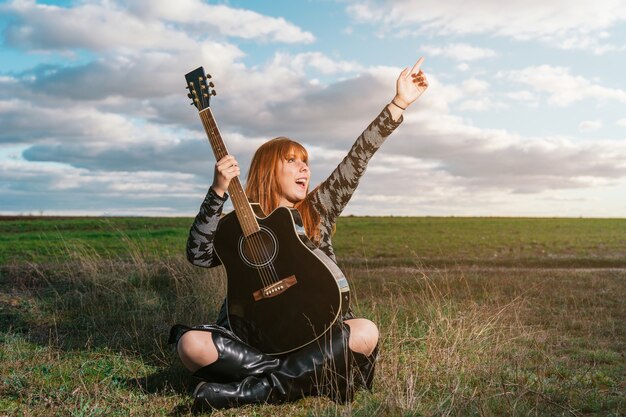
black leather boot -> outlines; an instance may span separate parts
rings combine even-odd
[[[226,408],[259,403],[277,403],[293,401],[309,395],[326,395],[338,401],[348,397],[351,401],[353,387],[348,377],[352,360],[348,346],[349,328],[345,325],[336,326],[320,339],[280,359],[278,367],[272,369],[261,375],[249,375],[239,382],[223,383],[208,382],[199,384],[194,393],[194,410],[198,411],[213,408]]]
[[[355,376],[355,385],[365,388],[370,392],[372,389],[375,370],[375,366],[378,356],[379,347],[378,343],[373,352],[368,356],[358,353],[353,352],[355,364],[354,369],[358,372]]]
[[[212,334],[212,339],[218,353],[218,360],[211,364],[198,369],[193,375],[205,381],[212,382],[238,382],[249,376],[261,376],[279,367],[280,361],[277,357],[265,354],[250,346],[227,335],[223,335],[214,331]]]
[[[337,402],[346,404],[352,402],[354,398],[355,391],[360,388],[364,388],[371,392],[373,384],[373,380],[375,371],[375,365],[378,355],[378,344],[370,355],[366,355],[356,352],[349,351],[349,365],[346,373],[340,377],[347,378],[342,385],[345,389],[336,390],[331,398]]]

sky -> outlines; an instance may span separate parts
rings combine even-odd
[[[626,217],[626,0],[475,0],[383,0],[253,1],[149,0],[53,1],[13,0],[0,2],[0,214],[194,216],[211,183],[215,161],[197,113],[186,96],[184,74],[202,65],[212,77],[217,93],[210,104],[230,153],[240,162],[244,182],[251,156],[258,146],[272,137],[287,136],[304,144],[309,151],[313,185],[325,180],[359,135],[394,96],[396,76],[422,56],[430,87],[405,113],[403,122],[374,156],[344,215],[607,217]]]

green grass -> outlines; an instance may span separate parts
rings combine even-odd
[[[571,266],[626,267],[626,219],[506,218],[484,218],[341,217],[338,222],[333,244],[343,263],[359,265],[366,258],[371,265],[412,265],[418,260],[426,265],[443,266],[470,264],[501,266],[526,266],[567,267]],[[0,264],[27,261],[42,263],[64,259],[73,251],[91,250],[102,257],[129,258],[128,243],[156,256],[174,255],[184,250],[191,218],[82,218],[0,217]]]
[[[378,264],[413,264],[416,258],[427,264],[438,266],[468,264],[515,266],[626,266],[626,219],[511,218],[437,218],[375,217],[371,218],[347,217],[339,220],[334,246],[344,261],[367,259]]]
[[[345,273],[351,280],[354,307],[359,315],[375,320],[381,331],[381,352],[373,393],[361,392],[353,404],[341,407],[323,398],[308,398],[292,404],[254,406],[213,413],[217,416],[344,416],[505,416],[624,416],[626,407],[626,311],[623,300],[626,289],[626,268],[622,266],[625,221],[578,219],[357,218],[341,218],[334,243]],[[0,248],[6,259],[0,269],[0,416],[99,416],[190,415],[192,380],[166,342],[169,327],[175,323],[209,323],[215,316],[225,290],[224,270],[196,268],[185,262],[182,252],[190,219],[49,219],[2,221]],[[25,250],[15,245],[22,230],[40,243]],[[530,247],[521,251],[496,250],[519,241]]]
[[[43,263],[64,260],[73,252],[90,250],[104,257],[130,258],[128,251],[129,243],[153,253],[157,256],[167,256],[171,253],[179,253],[184,250],[188,230],[193,220],[188,218],[82,218],[28,217],[17,218],[9,217],[0,217],[0,264],[15,262],[32,262]]]

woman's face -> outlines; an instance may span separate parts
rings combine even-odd
[[[290,154],[287,158],[282,160],[278,169],[278,179],[282,192],[280,206],[292,207],[306,197],[308,189],[310,177],[310,173],[308,165],[298,156]]]

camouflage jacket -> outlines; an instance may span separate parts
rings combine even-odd
[[[346,156],[328,178],[307,195],[320,216],[320,239],[319,248],[336,263],[336,258],[332,247],[331,236],[336,219],[341,213],[349,201],[366,169],[368,162],[384,141],[399,125],[403,121],[402,117],[395,122],[386,106],[357,139]],[[215,255],[212,242],[220,218],[224,203],[229,196],[220,197],[210,188],[191,227],[187,243],[186,252],[188,260],[195,265],[205,267],[213,267],[220,264],[219,258]]]

